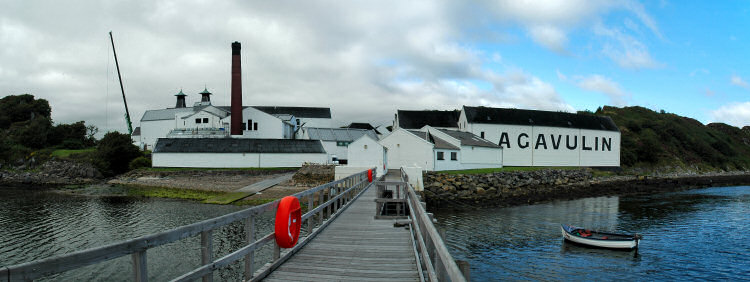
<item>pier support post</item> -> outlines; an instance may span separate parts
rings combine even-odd
[[[201,232],[201,257],[202,265],[210,264],[212,260],[212,232],[213,231],[210,230]],[[209,282],[213,281],[213,274],[212,272],[202,277],[202,282]]]
[[[249,245],[255,241],[255,218],[253,214],[245,220],[246,243]],[[252,277],[254,270],[254,251],[252,251],[246,255],[244,263],[245,265],[244,272],[244,276],[245,280],[249,281]]]
[[[132,254],[132,258],[134,270],[134,281],[139,282],[144,282],[148,281],[147,268],[147,262],[146,251],[145,249],[141,251]]]

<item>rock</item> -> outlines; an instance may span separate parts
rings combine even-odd
[[[486,194],[486,190],[484,188],[478,187],[476,189],[477,194],[482,195]]]

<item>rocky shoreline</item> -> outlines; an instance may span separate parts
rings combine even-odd
[[[0,170],[0,184],[7,185],[17,185],[22,184],[26,185],[30,184],[35,185],[58,185],[87,184],[96,183],[102,181],[103,177],[99,171],[91,164],[70,161],[50,160],[35,169],[30,171],[15,170]]]
[[[726,172],[722,173],[673,175],[652,177],[644,176],[620,176],[594,177],[590,169],[563,170],[545,169],[546,170],[530,171],[504,172],[488,174],[445,174],[430,172],[424,174],[425,189],[422,194],[430,209],[467,209],[492,206],[498,207],[528,204],[556,200],[562,200],[589,197],[640,194],[677,191],[703,187],[745,185],[750,183],[750,172]]]

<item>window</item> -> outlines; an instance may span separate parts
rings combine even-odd
[[[258,123],[256,122],[254,123],[253,124],[253,130],[257,131],[258,129]]]
[[[437,160],[444,160],[444,152],[437,152]]]
[[[337,146],[347,146],[352,142],[345,141],[337,141]],[[366,150],[366,147],[365,148]]]
[[[457,159],[457,152],[451,152],[451,160],[456,161]]]
[[[367,145],[364,145],[364,146],[365,151],[368,147]]]
[[[480,134],[480,136],[483,140],[485,137],[485,133],[483,130]]]
[[[209,123],[209,119],[207,118],[203,118],[203,123],[207,123],[205,124]]]
[[[296,125],[298,125],[299,127],[300,123],[300,119],[296,119]]]
[[[195,121],[196,124],[200,124],[201,123],[201,119],[200,118],[196,118]]]
[[[252,123],[253,125],[252,119],[248,119],[246,125],[247,123],[247,130],[252,130]]]

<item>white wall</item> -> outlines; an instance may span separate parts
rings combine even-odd
[[[457,150],[439,149],[435,148],[433,152],[434,164],[434,171],[451,170],[459,170],[463,169],[461,162],[462,157],[460,152]],[[443,152],[444,156],[444,160],[437,160],[437,152]],[[457,155],[457,160],[451,160],[451,152],[455,152]]]
[[[278,139],[284,139],[284,126],[282,120],[252,107],[248,107],[242,110],[243,117],[242,122],[246,124],[250,118],[253,123],[258,123],[258,130],[247,130],[247,124],[242,134],[242,138],[255,138]]]
[[[580,150],[580,160],[581,166],[619,166],[620,162],[621,136],[620,132],[587,130],[581,130],[581,136],[586,136],[586,145],[592,149],[590,150],[584,150],[583,146],[579,146]],[[611,145],[611,151],[610,148],[604,145]]]
[[[378,167],[379,175],[387,169],[387,161],[386,148],[368,136],[364,135],[347,146],[348,152],[348,166],[359,167]]]
[[[503,147],[503,165],[508,166],[620,166],[620,132],[571,128],[490,124],[469,124],[467,129],[475,135],[481,136],[481,132],[485,132],[485,139]],[[610,147],[602,148],[605,142]],[[583,142],[585,137],[585,149]]]
[[[499,148],[493,148],[473,146],[461,146],[460,161],[463,169],[488,168],[499,168],[503,166],[503,150]]]
[[[394,168],[399,168],[403,166],[409,167],[414,166],[420,167],[426,170],[434,170],[433,151],[434,145],[410,133],[403,129],[398,129],[393,132],[381,140],[380,144],[387,148],[388,152],[387,162],[389,167]]]
[[[175,128],[175,119],[170,119],[168,120],[142,121],[140,125],[141,129],[141,143],[146,145],[148,150],[153,150],[158,138],[162,138],[166,137],[169,132]],[[141,144],[141,149],[144,147]]]
[[[176,128],[192,129],[193,128],[221,128],[222,126],[221,118],[208,112],[202,111],[193,115],[181,118],[177,118],[177,123]],[[202,122],[204,118],[208,118],[208,123],[204,123]],[[196,123],[196,119],[200,119],[202,123]]]
[[[287,154],[271,153],[262,154],[252,153],[162,153],[154,152],[152,155],[152,167],[193,167],[216,168],[232,168],[255,167],[300,167],[304,162],[315,163],[326,163],[326,154],[321,153],[313,154],[295,154],[291,153]]]
[[[376,171],[376,177],[379,177],[385,174],[382,169],[380,169],[373,167],[358,167],[350,166],[346,165],[348,166],[336,166],[335,169],[335,180],[337,180],[345,178],[351,175],[359,173],[365,171],[369,169],[375,169]],[[375,179],[372,180],[375,181]]]

